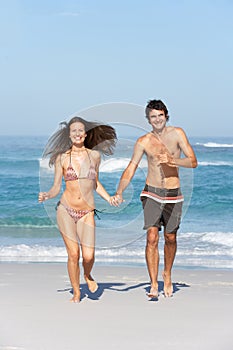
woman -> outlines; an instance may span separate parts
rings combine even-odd
[[[54,165],[55,168],[54,181],[53,185],[48,192],[40,192],[38,199],[40,203],[58,195],[60,191],[63,176],[66,184],[65,189],[57,205],[57,222],[67,250],[68,256],[68,270],[69,276],[73,290],[73,295],[72,302],[80,302],[80,270],[79,266],[80,250],[80,246],[82,251],[84,274],[89,290],[93,293],[97,290],[98,286],[90,274],[94,263],[95,243],[95,223],[94,216],[95,212],[94,195],[94,190],[111,205],[117,205],[114,197],[110,197],[98,179],[98,172],[101,159],[100,152],[107,155],[112,154],[117,139],[115,129],[108,125],[102,125],[97,123],[89,122],[79,117],[74,117],[67,123],[65,122],[61,123],[61,127],[55,134],[50,137],[43,153],[43,157],[50,156],[49,166]]]

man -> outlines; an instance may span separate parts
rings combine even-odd
[[[151,125],[152,131],[141,137],[136,141],[133,154],[130,162],[121,177],[116,194],[116,198],[119,203],[123,201],[122,194],[130,182],[134,175],[141,158],[145,153],[148,163],[148,170],[145,187],[140,196],[142,201],[144,213],[144,219],[145,223],[144,227],[147,231],[147,241],[145,253],[148,271],[151,282],[151,287],[148,296],[153,299],[158,297],[158,280],[159,254],[158,247],[160,226],[164,225],[164,269],[163,273],[164,287],[164,295],[168,297],[172,296],[173,290],[171,276],[171,272],[176,252],[177,246],[176,237],[181,218],[183,197],[180,190],[179,167],[193,168],[197,167],[197,162],[195,154],[188,140],[184,131],[180,128],[166,125],[169,118],[167,107],[161,100],[150,100],[146,107],[146,117]],[[181,158],[181,151],[183,155]]]

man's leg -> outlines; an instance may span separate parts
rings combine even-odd
[[[166,233],[165,231],[164,236],[165,241],[164,248],[164,269],[163,273],[164,285],[164,294],[167,298],[168,297],[172,296],[173,290],[171,278],[171,272],[176,253],[177,248],[176,233]]]
[[[150,227],[147,231],[147,239],[146,250],[145,252],[148,271],[150,277],[151,283],[151,288],[149,293],[148,294],[149,297],[158,297],[158,277],[159,255],[158,245],[159,239],[159,232],[157,227]]]

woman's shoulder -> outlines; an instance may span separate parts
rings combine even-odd
[[[61,159],[64,159],[68,157],[69,155],[70,157],[71,151],[72,150],[69,150],[65,152],[60,154],[58,157],[60,156]]]
[[[65,160],[70,157],[70,152],[71,154],[70,150],[67,151],[63,153],[61,153],[57,156],[56,161],[56,163],[59,163],[63,166]]]
[[[97,157],[100,156],[100,152],[97,150],[86,148],[87,152],[93,156],[93,157]]]
[[[88,153],[94,161],[99,161],[101,157],[101,155],[99,151],[91,149],[86,148],[86,149]]]

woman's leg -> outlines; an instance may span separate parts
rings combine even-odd
[[[76,302],[80,302],[80,270],[79,266],[80,250],[76,233],[76,225],[74,221],[67,212],[63,205],[59,205],[57,209],[57,222],[63,239],[65,244],[68,256],[68,260],[67,264],[68,272],[70,280],[73,290],[73,297],[70,301]]]
[[[68,260],[67,264],[68,272],[70,280],[73,290],[73,298],[70,300],[74,302],[79,302],[80,300],[80,269],[79,265],[80,251],[79,247],[78,242],[73,241],[66,236],[66,235],[62,234],[63,239],[65,243],[66,248],[68,255]]]
[[[81,246],[82,251],[83,263],[84,273],[84,277],[87,283],[89,290],[93,293],[99,288],[95,280],[92,278],[91,273],[94,264],[95,256],[95,227],[94,212],[90,212],[77,222],[77,230]]]

